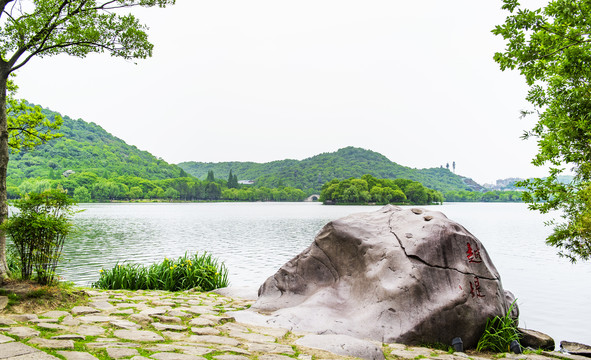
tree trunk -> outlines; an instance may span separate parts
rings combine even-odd
[[[9,160],[8,131],[7,126],[6,99],[7,81],[9,72],[5,67],[0,65],[0,223],[3,223],[8,217],[7,190],[7,168]],[[2,283],[2,279],[6,278],[8,274],[8,270],[6,258],[6,236],[4,231],[0,231],[0,283]]]

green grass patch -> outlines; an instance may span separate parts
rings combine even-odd
[[[488,350],[493,352],[502,353],[510,351],[510,345],[512,341],[519,341],[519,335],[515,321],[511,317],[511,312],[516,303],[514,301],[509,308],[505,316],[501,317],[497,316],[493,318],[488,319],[485,330],[477,345],[477,352]]]
[[[155,263],[148,267],[138,264],[118,264],[109,270],[101,269],[100,279],[92,287],[103,289],[151,290],[182,291],[195,288],[205,292],[228,286],[228,272],[224,264],[209,254],[205,253],[188,256],[186,252],[185,255],[175,260],[165,259],[160,263]]]

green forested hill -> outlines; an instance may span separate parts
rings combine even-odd
[[[8,184],[17,185],[25,179],[30,178],[42,178],[55,179],[61,176],[64,171],[71,170],[77,172],[91,172],[105,179],[126,175],[138,176],[145,179],[152,180],[175,178],[185,174],[178,166],[169,164],[147,152],[127,144],[122,140],[112,135],[99,126],[93,123],[88,123],[82,120],[74,120],[64,115],[63,124],[58,132],[65,136],[48,142],[30,151],[25,150],[11,155],[8,170]],[[44,109],[43,112],[52,120],[57,113]]]
[[[392,179],[405,178],[420,182],[427,187],[441,191],[481,190],[481,186],[470,179],[461,177],[444,168],[414,169],[396,164],[377,152],[353,147],[347,147],[332,153],[324,153],[300,161],[296,160],[285,160],[266,163],[240,162],[207,163],[197,162],[185,162],[178,165],[188,173],[202,179],[206,177],[208,171],[213,170],[216,176],[222,178],[227,177],[230,170],[242,180],[254,180],[256,185],[269,187],[290,186],[304,190],[309,193],[314,192],[319,192],[323,184],[334,179],[344,180],[352,177],[359,178],[367,173],[377,178]]]

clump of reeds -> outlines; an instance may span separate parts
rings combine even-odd
[[[100,269],[100,279],[91,286],[97,288],[106,289],[151,290],[181,291],[196,288],[202,291],[208,291],[228,286],[228,274],[225,265],[206,252],[202,254],[196,253],[192,256],[185,255],[175,260],[165,259],[160,263],[156,263],[147,267],[143,265],[127,263],[117,264],[110,270]]]
[[[509,308],[505,316],[501,317],[497,316],[493,318],[488,319],[485,330],[477,345],[477,351],[487,350],[499,353],[509,352],[512,341],[519,341],[519,334],[517,330],[517,326],[515,321],[511,316],[511,312],[515,304],[515,300]]]

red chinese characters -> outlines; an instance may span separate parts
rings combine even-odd
[[[480,250],[476,244],[473,251],[472,245],[468,242],[467,245],[467,250],[466,252],[468,260],[471,263],[481,263],[482,259],[480,255]]]
[[[478,297],[479,298],[485,297],[486,296],[481,293],[479,278],[475,276],[474,278],[474,282],[470,282],[470,291],[472,298]]]

